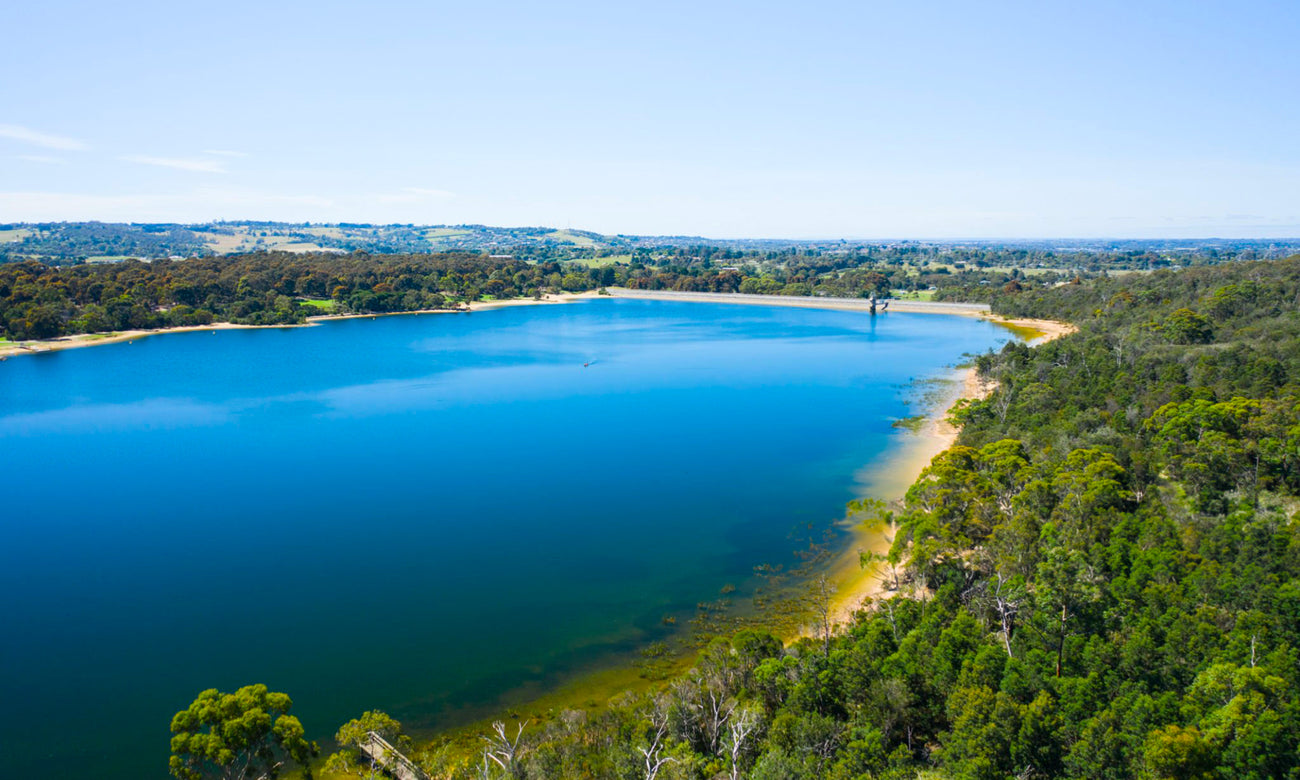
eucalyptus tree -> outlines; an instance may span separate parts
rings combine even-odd
[[[169,765],[171,774],[181,780],[201,780],[206,777],[224,780],[269,780],[279,777],[289,762],[302,766],[304,774],[310,778],[309,761],[319,753],[318,745],[305,739],[305,732],[298,718],[288,714],[293,702],[287,694],[269,691],[266,685],[258,684],[243,687],[233,693],[223,693],[215,689],[204,690],[188,707],[175,715],[171,723],[171,755]]]

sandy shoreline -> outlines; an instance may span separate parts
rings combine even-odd
[[[871,473],[867,493],[895,508],[933,458],[954,444],[961,431],[948,420],[948,413],[961,399],[978,400],[987,397],[994,390],[994,383],[981,381],[974,366],[955,371],[950,377],[951,389],[927,414],[920,430],[906,433],[898,444],[900,451],[883,464],[872,464],[863,470]],[[836,626],[848,623],[865,602],[885,592],[884,578],[888,576],[887,565],[879,563],[865,569],[860,564],[860,553],[886,554],[892,543],[895,529],[881,526],[871,527],[860,525],[853,529],[853,541],[830,567],[830,579],[836,589],[832,598],[831,621]],[[989,321],[1011,325],[1030,345],[1042,344],[1078,330],[1068,323],[1046,320],[988,317]],[[815,635],[815,627],[805,627],[795,638]]]
[[[0,360],[11,356],[34,354],[133,341],[144,337],[177,333],[241,329],[289,328],[310,327],[329,320],[374,318],[378,317],[435,314],[461,314],[519,306],[566,303],[594,297],[596,293],[566,294],[545,295],[542,299],[523,298],[470,303],[467,307],[455,309],[437,309],[397,312],[310,316],[303,324],[249,325],[224,322],[216,322],[206,325],[71,335],[48,340],[37,340],[0,344]]]
[[[1004,325],[1018,331],[1035,331],[1037,335],[1021,334],[1029,344],[1034,345],[1048,342],[1057,338],[1077,332],[1078,328],[1070,323],[1052,320],[1027,318],[1015,318],[998,315],[989,315],[983,318],[994,323]]]
[[[974,366],[955,371],[949,378],[951,390],[930,410],[918,431],[901,433],[895,444],[896,450],[887,460],[865,466],[867,494],[895,507],[934,457],[954,444],[960,431],[948,421],[948,413],[959,400],[980,400],[993,391],[993,385],[981,381]],[[860,553],[886,554],[892,544],[894,528],[855,526],[851,543],[829,567],[829,579],[836,589],[832,597],[831,620],[834,625],[847,624],[865,601],[883,592],[884,565],[880,564],[864,569],[860,564]],[[932,302],[890,299],[888,312],[961,315],[973,317],[1006,327],[1029,345],[1038,345],[1077,331],[1074,325],[1052,320],[1008,317],[993,314],[988,304]],[[625,288],[608,288],[609,295],[620,298],[753,305],[767,305],[868,312],[871,304],[863,299],[829,298],[633,290]],[[783,637],[787,641],[816,634],[815,626],[806,626],[794,635]]]

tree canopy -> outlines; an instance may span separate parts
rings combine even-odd
[[[177,713],[172,720],[171,756],[169,764],[171,774],[181,780],[200,780],[205,777],[223,780],[259,780],[279,777],[288,762],[296,763],[309,770],[309,762],[318,752],[317,745],[306,740],[303,727],[297,718],[287,714],[293,703],[287,694],[271,692],[264,684],[244,686],[233,693],[223,693],[215,689],[203,690],[188,708]]]

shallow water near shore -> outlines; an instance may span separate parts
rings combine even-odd
[[[201,690],[261,682],[291,695],[310,737],[322,740],[365,709],[382,708],[417,730],[452,726],[590,668],[616,662],[673,631],[663,617],[686,618],[730,583],[742,599],[755,564],[790,562],[796,527],[833,522],[868,480],[861,473],[900,435],[890,422],[916,412],[904,405],[906,383],[1011,339],[1009,332],[985,321],[946,315],[848,312],[635,300],[592,300],[476,313],[332,321],[309,328],[184,333],[89,349],[25,356],[0,363],[0,449],[6,468],[0,552],[0,752],[12,777],[165,778],[170,718]]]

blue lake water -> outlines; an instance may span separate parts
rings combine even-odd
[[[5,490],[0,517],[0,753],[9,777],[165,778],[170,718],[201,690],[262,682],[290,694],[310,736],[322,740],[365,709],[382,708],[415,728],[435,728],[616,657],[663,636],[663,615],[684,615],[762,563],[789,561],[793,526],[836,519],[859,488],[853,475],[900,435],[890,422],[906,414],[905,384],[1010,339],[1006,330],[969,318],[629,300],[596,300],[568,305],[519,307],[461,315],[404,316],[332,321],[316,327],[173,334],[123,344],[21,357],[0,364],[0,452]]]

